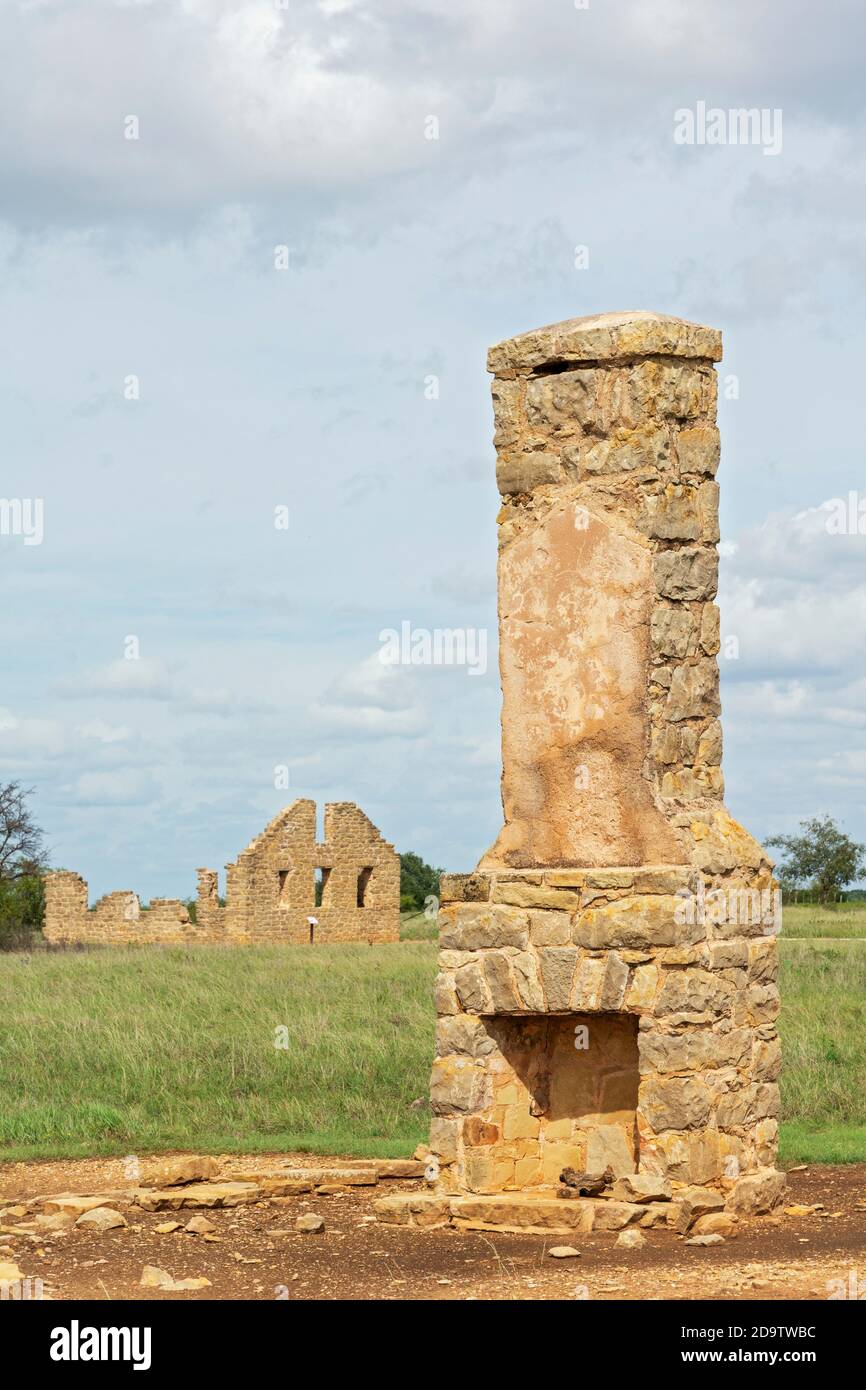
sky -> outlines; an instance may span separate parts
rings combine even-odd
[[[82,872],[94,896],[115,889],[189,897],[199,865],[220,869],[294,797],[357,801],[394,845],[454,871],[471,869],[501,826],[495,576],[497,499],[486,347],[506,336],[577,315],[640,307],[722,328],[720,423],[722,686],[727,806],[760,839],[825,811],[866,841],[866,485],[860,417],[865,349],[866,92],[861,69],[866,12],[859,0],[588,0],[4,0],[0,12],[4,75],[0,96],[0,498],[42,501],[41,543],[10,522],[0,537],[0,778],[28,785],[54,864]],[[408,621],[415,628],[469,628],[489,634],[487,668],[382,665],[380,633]],[[762,110],[782,139],[681,143],[682,112]]]

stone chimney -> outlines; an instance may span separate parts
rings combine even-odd
[[[626,1221],[646,1219],[651,1196],[664,1224],[677,1200],[736,1210],[763,1209],[779,1201],[784,1179],[774,1171],[779,1110],[776,965],[779,910],[771,863],[723,806],[716,594],[719,437],[715,422],[720,334],[714,329],[643,311],[572,320],[518,336],[491,349],[500,512],[498,578],[502,702],[503,830],[474,873],[443,878],[431,1148],[452,1217],[462,1213],[494,1224],[515,1222],[514,1193],[542,1202],[561,1193],[562,1171],[615,1176]],[[554,1203],[560,1224],[611,1220],[616,1203],[586,1200],[602,1214]]]

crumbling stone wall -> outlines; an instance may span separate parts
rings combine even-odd
[[[333,803],[325,806],[323,843],[316,842],[316,807],[313,801],[299,800],[278,814],[227,869],[226,905],[220,905],[217,872],[199,868],[195,921],[180,901],[156,899],[144,910],[135,892],[117,892],[107,895],[88,910],[87,884],[79,875],[63,871],[47,875],[44,935],[52,943],[118,944],[171,943],[239,944],[256,943],[325,944],[329,942],[399,940],[399,857],[366,815],[353,803]],[[316,869],[323,870],[322,905],[315,906]]]
[[[658,315],[633,313],[570,321],[504,342],[490,351],[500,492],[498,585],[502,692],[503,830],[473,874],[445,876],[441,891],[437,1045],[431,1088],[431,1145],[444,1193],[548,1192],[564,1168],[642,1175],[662,1192],[703,1185],[728,1194],[759,1174],[769,1201],[779,1199],[780,1179],[773,1171],[778,1133],[780,1051],[776,1031],[778,898],[769,859],[723,807],[716,595],[719,436],[715,423],[718,331]],[[588,1065],[556,1078],[563,1018],[587,1051]]]
[[[87,882],[76,873],[63,871],[48,874],[45,880],[45,915],[44,934],[51,943],[121,944],[126,945],[150,942],[177,942],[187,938],[192,926],[186,906],[177,900],[154,899],[147,908],[142,908],[138,895],[128,891],[113,892],[103,897],[89,910]]]

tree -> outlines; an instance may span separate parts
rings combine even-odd
[[[420,856],[412,852],[400,853],[400,906],[403,911],[422,911],[429,896],[439,897],[439,880],[442,870],[434,868],[422,860]]]
[[[779,866],[779,877],[784,886],[794,887],[806,883],[816,891],[822,904],[836,895],[849,883],[861,877],[866,869],[866,846],[855,842],[841,830],[829,815],[800,822],[801,835],[776,835],[767,840],[768,845],[784,848],[785,858]]]
[[[43,846],[43,833],[33,819],[26,801],[33,793],[16,782],[0,785],[0,938],[7,945],[16,943],[19,938],[26,940],[31,933],[41,929],[44,916],[44,887],[42,875],[48,861]]]
[[[0,786],[0,882],[12,882],[39,874],[45,869],[47,859],[43,846],[43,831],[35,824],[26,800],[33,794],[31,789],[24,789],[17,781]]]

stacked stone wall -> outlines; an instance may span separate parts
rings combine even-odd
[[[324,842],[316,842],[316,809],[314,801],[301,800],[282,811],[227,869],[226,903],[220,904],[217,872],[199,868],[195,920],[180,900],[155,899],[144,909],[136,893],[125,891],[108,894],[88,910],[87,884],[79,875],[63,871],[47,875],[44,935],[53,944],[128,945],[147,944],[237,944],[256,943],[321,944],[356,941],[379,942],[399,940],[399,856],[367,817],[353,802],[326,805]],[[315,903],[316,869],[326,872],[321,906]]]

